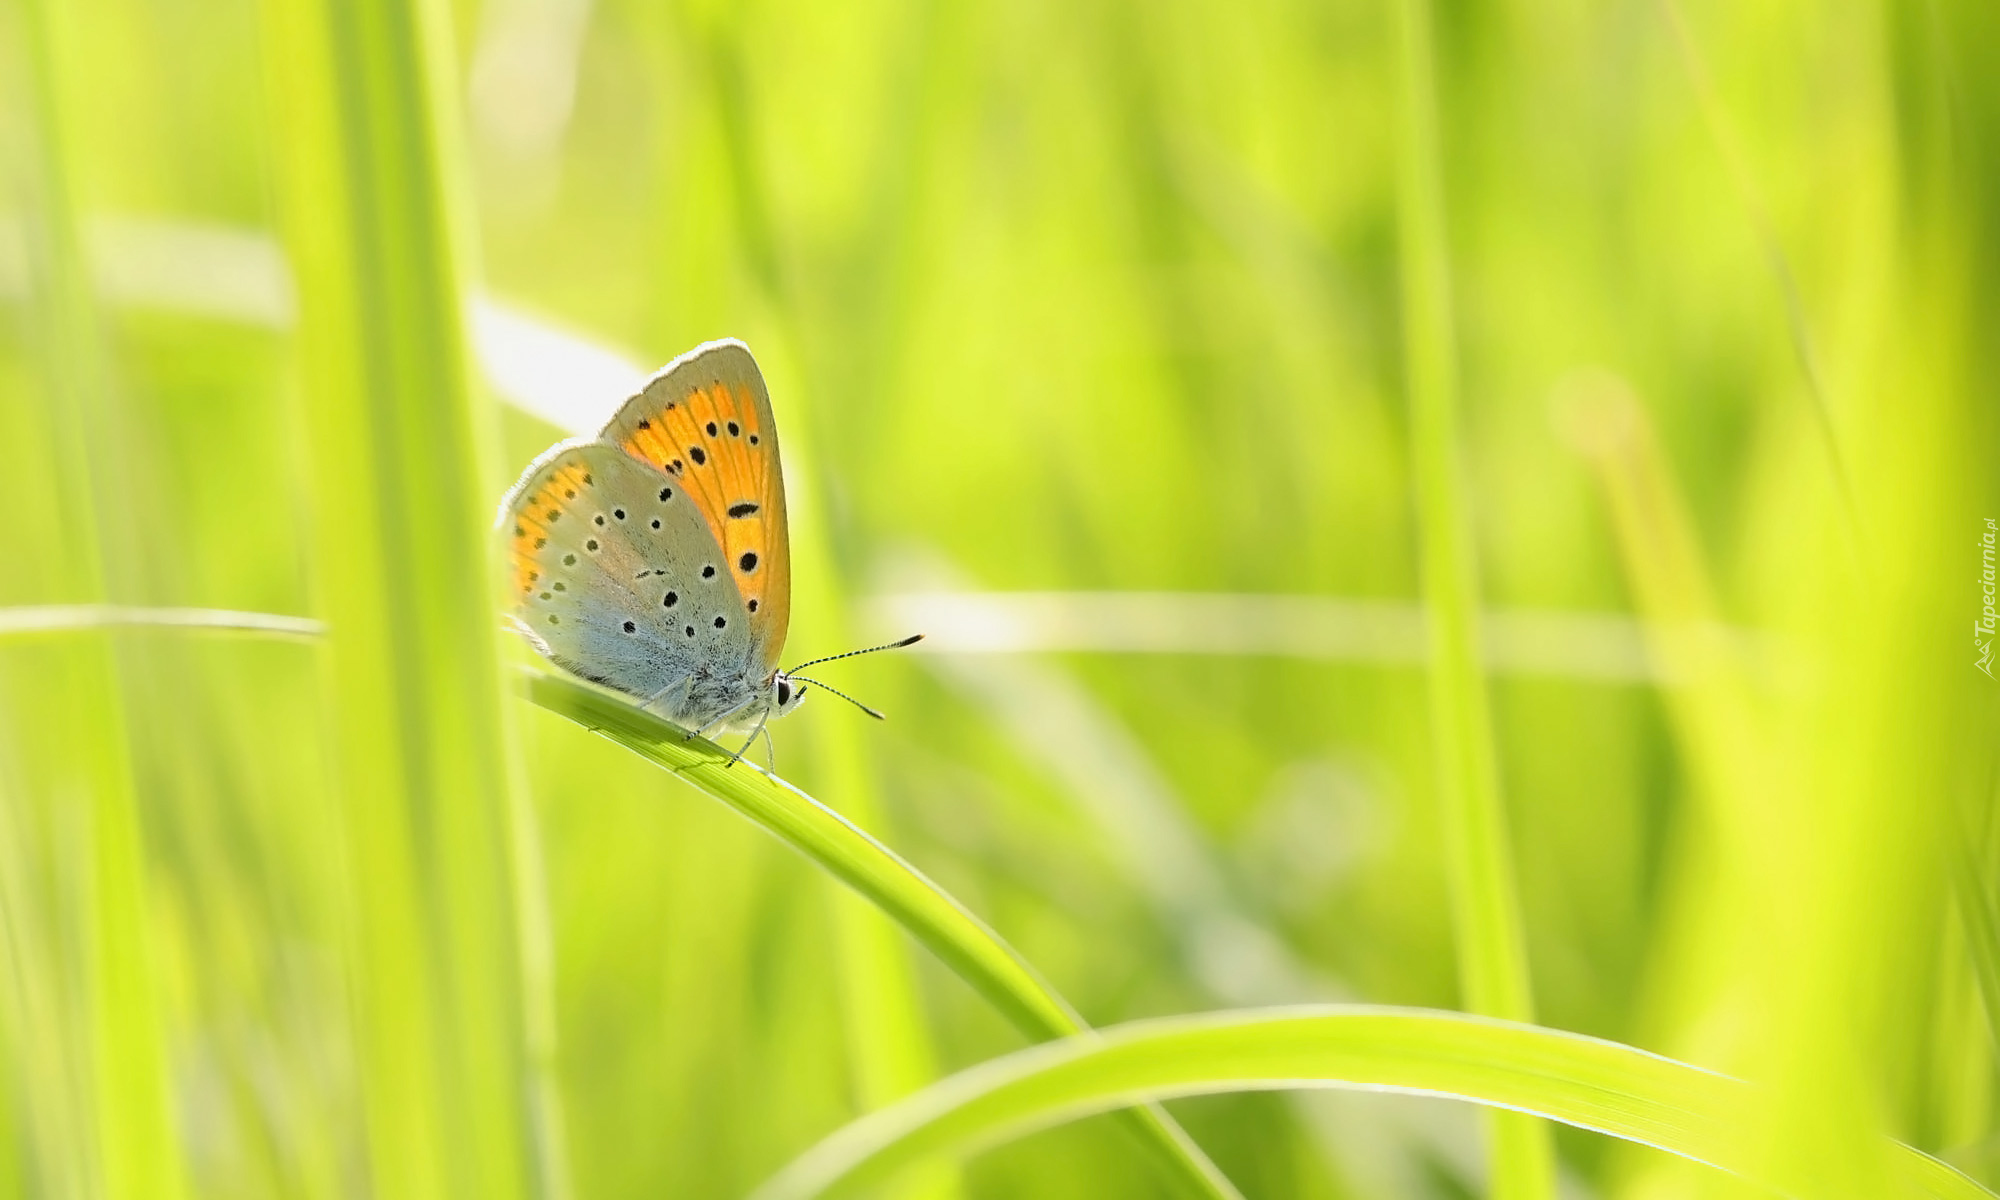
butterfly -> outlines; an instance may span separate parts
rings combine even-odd
[[[772,720],[802,703],[808,682],[778,668],[790,614],[790,565],[785,496],[776,429],[765,382],[745,344],[728,339],[703,344],[671,362],[626,401],[595,437],[561,442],[533,460],[502,501],[497,524],[510,542],[512,624],[545,658],[579,677],[626,694],[696,736],[713,730],[750,732],[732,765]]]

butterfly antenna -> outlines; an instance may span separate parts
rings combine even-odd
[[[800,683],[819,687],[847,701],[871,716],[879,720],[886,720],[885,714],[834,688],[814,680],[804,678],[788,672],[786,678]]]
[[[909,646],[923,639],[924,634],[916,634],[895,642],[868,648],[851,651],[808,661],[782,673],[792,678],[798,670],[845,658]]]

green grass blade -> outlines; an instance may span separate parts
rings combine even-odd
[[[1737,1080],[1618,1043],[1465,1014],[1364,1006],[1318,1006],[1229,1012],[1138,1022],[991,1060],[838,1131],[758,1190],[754,1200],[797,1200],[829,1193],[847,1194],[927,1155],[985,1147],[1026,1133],[1128,1103],[1218,1092],[1312,1088],[1347,1088],[1455,1098],[1552,1119],[1676,1154],[1755,1181],[1753,1141],[1744,1134],[1743,1113],[1762,1102],[1759,1091]],[[1938,1161],[1908,1150],[1899,1159],[1905,1178],[1924,1195],[1960,1198],[1989,1197],[1992,1193]]]
[[[829,915],[836,944],[841,997],[855,1099],[863,1111],[878,1109],[936,1080],[938,1069],[909,946],[880,910],[853,892],[837,888]],[[842,797],[846,815],[860,827],[882,828],[885,817],[876,801],[875,770],[864,722],[826,721],[811,725],[812,763],[824,789]],[[836,588],[824,582],[799,588],[794,610],[811,615],[799,623],[814,639],[805,644],[828,646],[855,644],[828,633],[849,628]],[[947,1200],[962,1193],[950,1170],[937,1170],[928,1178],[908,1178],[898,1200]],[[826,545],[818,520],[809,512],[793,517],[791,531],[795,546],[808,539]]]
[[[1980,867],[1979,848],[1983,841],[1973,829],[1962,827],[1963,831],[1948,849],[1952,859],[1954,897],[1964,929],[1964,936],[1993,1048],[2000,1051],[2000,917]]]
[[[895,920],[1029,1037],[1046,1040],[1084,1032],[1084,1022],[1018,953],[967,909],[905,861],[841,815],[746,761],[730,766],[728,752],[703,739],[687,740],[685,732],[612,694],[571,679],[544,672],[530,672],[527,693],[537,704],[603,735],[684,778],[801,853]],[[1162,1153],[1186,1189],[1213,1196],[1236,1197],[1236,1191],[1169,1116],[1151,1106],[1131,1115],[1140,1133]]]
[[[861,1111],[871,1111],[914,1092],[939,1077],[932,1032],[914,968],[913,949],[877,907],[848,889],[833,887],[829,913],[852,1098]],[[820,791],[841,796],[844,815],[859,827],[886,831],[873,752],[880,740],[865,721],[812,721],[805,732],[812,777]],[[856,646],[847,612],[845,581],[835,569],[804,572],[794,581],[792,640],[794,662]],[[811,560],[835,568],[840,563],[827,514],[838,509],[807,475],[812,500],[799,505],[800,484],[794,479],[789,532],[795,562]],[[905,1178],[892,1200],[950,1200],[963,1192],[949,1164],[939,1164],[930,1172]],[[818,427],[808,406],[800,419],[786,423],[785,443],[789,462],[820,462]],[[829,388],[784,388],[808,405],[829,400]],[[782,378],[793,359],[781,349],[764,360]],[[819,371],[800,371],[798,375],[818,379]]]
[[[1683,11],[1676,0],[1658,0],[1701,114],[1779,291],[1789,337],[1805,383],[1814,422],[1840,502],[1844,533],[1851,543],[1859,537],[1860,522],[1851,479],[1834,422],[1818,354],[1813,341],[1798,283],[1769,209],[1755,183],[1747,159]]]
[[[76,604],[0,607],[0,638],[24,638],[115,629],[170,629],[206,632],[244,633],[275,637],[312,640],[324,633],[323,624],[315,619],[278,614],[211,609],[142,607],[104,604]]]
[[[872,1110],[909,1095],[938,1077],[909,948],[880,910],[855,893],[837,888],[830,917],[838,949],[841,997],[856,1099],[863,1110]],[[866,750],[858,745],[853,722],[840,729],[824,722],[813,730],[814,757],[827,787],[850,801],[845,804],[854,820],[878,827],[882,815],[873,800],[872,773]],[[904,1200],[942,1200],[962,1193],[950,1171],[936,1171],[931,1178],[905,1180]],[[860,807],[852,801],[871,796]]]
[[[1432,652],[1431,714],[1462,995],[1475,1012],[1513,1019],[1533,1019],[1531,992],[1488,702],[1483,679],[1479,587],[1458,444],[1456,371],[1428,0],[1403,0],[1398,9],[1403,121],[1400,228],[1405,362],[1410,399],[1413,464],[1420,517],[1420,560]],[[1512,1113],[1490,1115],[1493,1195],[1523,1200],[1554,1194],[1553,1148],[1546,1130]]]
[[[491,502],[480,460],[490,434],[472,393],[464,349],[460,244],[449,184],[455,146],[444,98],[452,95],[447,7],[439,0],[270,0],[266,7],[288,239],[298,292],[317,539],[314,558],[327,637],[333,741],[344,837],[348,963],[357,1071],[373,1194],[381,1198],[476,1197],[511,1200],[535,1194],[536,1092],[525,1040],[510,824],[518,811],[500,691],[487,532]]]
[[[43,687],[39,703],[71,717],[63,732],[73,797],[41,797],[39,814],[74,839],[59,867],[75,873],[66,896],[44,912],[52,943],[67,950],[47,958],[81,971],[65,997],[77,1013],[61,1053],[40,1057],[40,1064],[70,1078],[36,1080],[31,1096],[46,1088],[52,1105],[74,1095],[81,1100],[72,1111],[35,1124],[38,1131],[67,1130],[79,1140],[63,1146],[46,1134],[32,1150],[42,1169],[27,1178],[55,1194],[176,1197],[185,1193],[187,1165],[175,1131],[169,1044],[163,1024],[141,804],[134,777],[124,683],[129,666],[115,645],[80,646],[69,670]],[[29,240],[37,263],[33,333],[45,413],[69,542],[61,565],[41,583],[67,598],[130,599],[141,553],[129,522],[117,518],[123,483],[124,396],[113,380],[109,338],[99,319],[80,232],[82,138],[76,105],[88,95],[85,65],[91,33],[73,7],[31,0],[20,13],[31,122],[25,172]],[[22,1040],[49,1037],[47,1025],[16,1032]],[[46,986],[26,977],[17,985],[24,991]],[[28,975],[31,965],[18,961],[9,967]]]

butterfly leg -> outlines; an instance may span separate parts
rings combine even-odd
[[[767,728],[760,726],[760,731],[763,735],[766,743],[767,753],[767,762],[770,775],[775,776],[775,752],[773,740]]]
[[[767,705],[756,726],[742,745],[737,749],[728,766],[732,766],[741,759],[743,755],[755,741],[759,735],[765,732],[771,708]]]

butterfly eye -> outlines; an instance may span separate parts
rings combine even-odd
[[[792,691],[791,686],[788,681],[780,680],[777,684],[777,694],[779,706],[782,707],[790,702]]]

